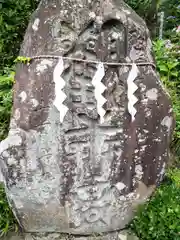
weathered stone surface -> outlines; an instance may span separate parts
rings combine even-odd
[[[98,235],[94,234],[91,236],[78,237],[70,235],[57,233],[45,234],[14,234],[12,233],[2,239],[3,240],[138,240],[138,239],[135,235],[131,234],[127,231],[121,231],[123,232],[108,233],[104,235],[105,234]]]
[[[170,100],[161,84],[157,73],[151,65],[138,66],[139,72],[135,82],[138,88],[134,95],[137,97],[135,121],[131,122],[131,118],[128,112],[127,85],[127,78],[131,67],[105,66],[105,76],[102,81],[107,88],[103,94],[107,101],[103,106],[106,111],[105,122],[100,125],[92,83],[92,79],[96,71],[96,64],[77,62],[65,60],[65,70],[62,76],[66,83],[63,90],[67,97],[64,104],[69,110],[65,117],[64,122],[60,125],[59,112],[53,104],[55,97],[55,88],[53,78],[53,72],[58,61],[57,59],[41,59],[32,61],[30,65],[21,65],[17,67],[13,112],[9,135],[7,139],[0,144],[0,151],[1,167],[5,181],[8,199],[21,226],[28,232],[61,232],[82,235],[120,230],[132,219],[136,206],[145,201],[162,179],[168,159],[169,145],[173,128],[173,114]],[[30,56],[43,54],[83,58],[100,61],[119,62],[152,62],[151,43],[146,25],[129,7],[119,0],[43,0],[33,16],[28,28],[21,51],[21,55]]]

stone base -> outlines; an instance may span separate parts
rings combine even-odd
[[[98,235],[94,234],[93,236],[85,236],[79,237],[81,236],[75,236],[68,234],[53,233],[49,234],[13,234],[13,233],[8,236],[2,238],[2,240],[139,240],[137,237],[131,234],[124,230],[124,231],[117,232],[104,234]]]

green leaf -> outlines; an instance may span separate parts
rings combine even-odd
[[[173,62],[175,63],[171,62],[168,62],[167,65],[168,65],[168,69],[171,70],[175,68],[178,64],[178,62]]]
[[[158,66],[160,70],[161,71],[168,72],[169,71],[167,66],[165,65],[160,65]]]
[[[177,77],[178,77],[179,73],[178,71],[171,71],[171,75]]]

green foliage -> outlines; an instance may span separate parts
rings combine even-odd
[[[30,63],[31,59],[32,58],[22,56],[18,56],[15,60],[14,62],[16,63],[20,62],[18,63],[24,63],[25,64]]]
[[[137,213],[137,215],[132,222],[130,226],[133,232],[135,232],[138,237],[142,240],[180,240],[180,183],[179,185],[180,177],[180,170],[176,169],[167,174],[170,178],[170,184],[164,184],[157,190],[155,194],[150,201],[150,202],[145,205],[140,207]]]
[[[164,1],[162,0],[125,0],[126,3],[134,10],[146,21],[147,25],[148,26],[152,36],[154,37],[157,35],[158,25],[157,26],[158,18],[158,12],[160,8]]]
[[[151,5],[152,0],[125,0],[126,3],[135,11],[136,11],[139,15],[144,16],[150,7]]]
[[[10,231],[17,231],[18,227],[18,225],[10,208],[7,201],[6,196],[4,189],[2,185],[0,185],[0,237],[1,237],[6,234]]]
[[[9,126],[9,122],[11,113],[12,101],[12,86],[14,82],[14,72],[11,72],[9,75],[7,72],[7,75],[0,75],[0,141],[6,137],[8,130]]]
[[[172,35],[172,30],[173,28],[177,28],[180,23],[180,2],[176,0],[125,0],[125,1],[128,5],[132,7],[132,9],[136,11],[146,22],[150,30],[153,37],[157,36],[160,23],[159,24],[158,17],[158,12],[164,11],[163,12],[165,13],[164,24],[164,30],[163,34],[166,38]]]
[[[1,0],[0,7],[0,71],[2,71],[4,66],[12,66],[13,64],[14,59],[18,56],[20,45],[23,39],[24,34],[27,27],[30,16],[37,6],[37,3],[40,1],[34,0],[5,0],[3,1]]]
[[[10,71],[9,67],[4,69],[5,75],[0,75],[0,141],[4,139],[6,136],[8,132],[10,118],[12,105],[12,86],[14,82],[14,71]],[[3,186],[0,185],[0,237],[5,234],[12,230],[13,231],[17,230],[17,224],[13,214],[8,204]]]
[[[170,169],[167,173],[167,175],[171,180],[172,178],[172,180],[175,184],[177,186],[180,188],[180,169],[176,168],[174,168]]]
[[[179,105],[180,99],[180,51],[178,54],[180,43],[180,35],[178,32],[174,37],[174,43],[170,41],[165,41],[159,40],[155,42],[154,43],[154,48],[157,65],[158,70],[160,74],[162,82],[168,91],[171,97],[173,105],[173,107],[176,117],[176,129],[174,134],[174,138],[172,144],[172,149],[175,153],[176,155],[180,157],[180,103]]]
[[[172,33],[171,29],[176,28],[180,25],[180,1],[175,0],[171,0],[171,1],[166,0],[162,6],[161,5],[161,10],[165,12],[165,23],[164,34],[167,38],[169,35],[172,39]]]

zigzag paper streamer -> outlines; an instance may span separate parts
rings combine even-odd
[[[101,82],[105,74],[104,66],[103,63],[99,63],[97,69],[97,70],[94,77],[93,78],[92,83],[95,88],[95,98],[97,102],[97,111],[100,117],[100,123],[103,123],[104,121],[104,116],[106,112],[102,107],[107,100],[102,96],[102,93],[105,91],[106,87],[102,82]]]
[[[133,122],[135,120],[135,116],[137,111],[134,106],[138,101],[138,100],[134,94],[138,88],[136,84],[135,85],[134,81],[136,78],[138,74],[138,69],[135,63],[133,63],[132,68],[129,74],[127,81],[128,91],[127,96],[128,94],[128,109],[129,113],[131,116],[131,121]]]
[[[61,76],[64,70],[64,66],[63,59],[64,58],[60,57],[58,62],[54,70],[53,77],[53,78],[55,85],[55,99],[53,105],[57,108],[60,113],[60,122],[62,123],[66,114],[68,110],[68,109],[63,103],[64,101],[67,97],[63,91],[62,89],[63,89],[65,85],[65,81],[64,80]]]

